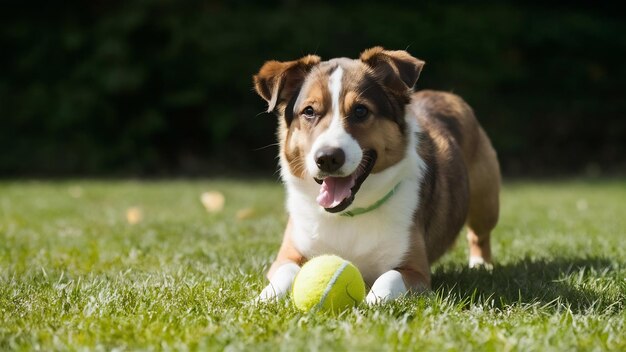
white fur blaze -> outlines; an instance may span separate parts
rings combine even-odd
[[[327,147],[341,148],[344,152],[346,157],[344,165],[339,169],[337,173],[344,176],[352,174],[361,162],[363,154],[359,144],[345,129],[343,123],[343,118],[341,115],[341,97],[343,70],[340,66],[329,76],[329,89],[331,93],[332,110],[331,122],[327,130],[318,136],[311,149],[306,159],[307,168],[310,174],[314,176],[318,175],[318,169],[314,157],[319,149]]]
[[[332,104],[333,118],[333,122],[340,121],[341,117],[340,114],[340,102],[339,100],[341,95],[342,85],[341,81],[343,76],[343,70],[341,67],[337,67],[337,68],[332,74],[329,78],[329,87],[331,94]]]

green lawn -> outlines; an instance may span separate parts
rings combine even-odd
[[[501,221],[492,239],[497,264],[492,272],[467,269],[465,239],[433,268],[434,292],[372,308],[362,307],[339,316],[299,314],[288,301],[259,306],[249,303],[265,284],[263,276],[277,250],[285,220],[282,187],[275,181],[144,181],[0,182],[0,350],[172,350],[411,350],[562,351],[575,350],[626,350],[626,180],[543,182],[511,182],[504,186]],[[218,214],[208,214],[199,201],[201,192],[218,189],[226,196],[225,210]],[[144,220],[132,226],[126,220],[126,209],[140,206]]]

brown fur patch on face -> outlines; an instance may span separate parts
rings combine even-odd
[[[288,164],[290,173],[299,178],[304,178],[306,174],[305,156],[306,156],[300,145],[305,136],[296,125],[296,123],[292,123],[288,129],[285,122],[281,128],[281,134],[285,135],[283,142],[281,153],[283,153]]]
[[[404,158],[408,141],[406,131],[405,111],[407,100],[406,96],[391,90],[375,78],[368,66],[355,60],[357,64],[347,70],[343,78],[344,98],[342,108],[342,113],[345,117],[344,124],[346,131],[356,139],[363,150],[375,150],[377,154],[377,160],[372,171],[374,173],[382,171],[396,164]],[[360,105],[366,106],[369,111],[369,115],[366,119],[360,120],[354,117],[354,108]]]
[[[285,120],[290,122],[289,124],[285,123],[281,128],[284,132],[284,136],[280,140],[285,142],[282,151],[289,165],[291,173],[298,178],[303,178],[307,177],[305,159],[311,149],[316,138],[328,128],[331,120],[330,112],[331,108],[331,98],[328,86],[328,80],[331,70],[327,65],[321,65],[324,67],[312,71],[306,79],[300,91],[300,93],[294,100],[293,105],[284,113],[291,116]],[[318,116],[314,119],[307,119],[302,114],[304,109],[310,105],[315,111]]]
[[[348,124],[347,131],[356,139],[363,150],[375,150],[377,153],[377,159],[373,169],[372,173],[380,172],[394,165],[403,159],[406,151],[407,136],[401,133],[399,126],[394,122],[388,119],[374,117],[365,123],[357,124]]]

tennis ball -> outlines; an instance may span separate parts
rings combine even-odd
[[[292,288],[292,298],[296,307],[302,311],[330,311],[337,313],[351,307],[357,306],[365,298],[365,283],[358,269],[350,262],[334,255],[322,255],[312,259],[303,266],[295,278]]]

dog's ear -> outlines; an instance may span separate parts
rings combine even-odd
[[[266,62],[261,68],[258,74],[254,75],[253,79],[256,92],[264,99],[268,102],[268,112],[272,112],[276,107],[282,103],[288,102],[299,89],[309,71],[321,61],[320,57],[313,55],[308,55],[298,60],[285,62],[273,61]]]
[[[386,85],[395,90],[399,91],[413,89],[423,67],[425,62],[414,57],[404,50],[390,51],[380,47],[376,47],[366,50],[360,55],[360,60],[372,68],[377,78],[382,80]]]

